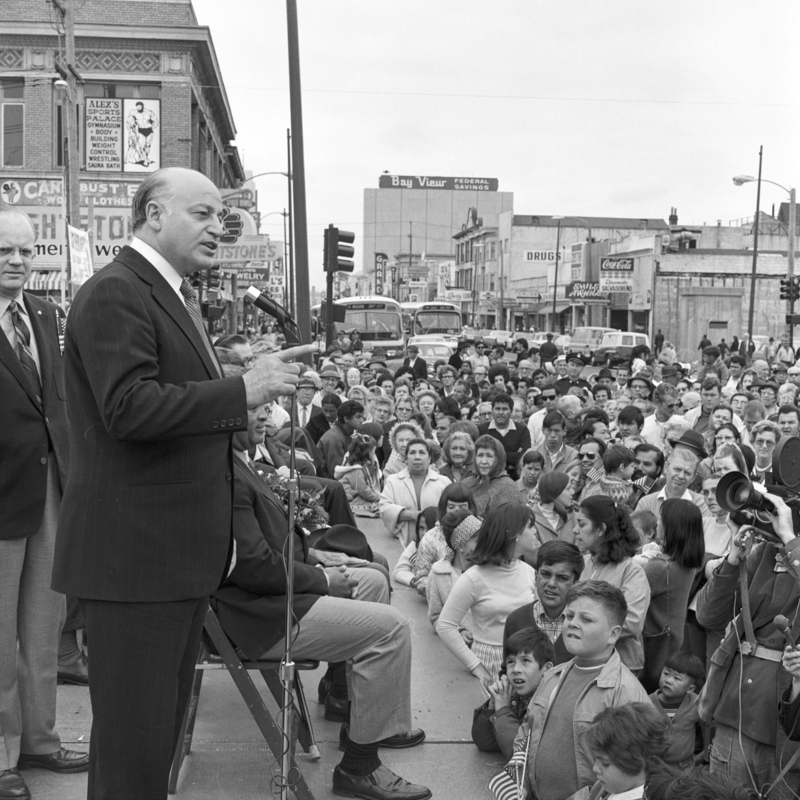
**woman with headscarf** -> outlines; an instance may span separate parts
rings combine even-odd
[[[539,501],[533,508],[536,516],[536,526],[540,544],[550,541],[557,540],[565,541],[569,543],[573,542],[574,515],[571,509],[573,499],[571,482],[569,476],[562,472],[547,472],[540,476],[537,486]]]
[[[475,475],[468,477],[464,482],[472,490],[479,518],[485,516],[488,510],[501,503],[511,502],[522,504],[518,489],[514,480],[509,477],[506,471],[506,452],[501,442],[486,433],[479,437],[475,444]]]

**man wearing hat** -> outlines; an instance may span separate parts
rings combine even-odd
[[[592,386],[585,380],[580,378],[581,373],[585,365],[585,361],[581,355],[577,353],[569,353],[566,362],[567,375],[556,382],[557,387],[560,395],[564,396],[568,394],[571,388],[576,387],[590,391]]]
[[[334,393],[338,384],[341,379],[340,373],[336,366],[332,364],[327,364],[320,370],[319,375],[322,382],[322,388],[321,393],[324,397],[325,394]]]
[[[317,385],[311,376],[304,375],[297,384],[296,403],[294,412],[295,424],[305,429],[310,421],[315,416],[322,415],[322,411],[320,406],[314,404],[315,395],[317,394]]]
[[[663,381],[654,389],[653,400],[657,405],[654,413],[646,417],[640,434],[644,441],[660,449],[664,447],[662,432],[665,424],[674,414],[679,405],[679,397],[675,387]]]
[[[422,379],[427,380],[428,376],[428,366],[426,361],[419,356],[419,347],[412,343],[407,349],[407,357],[404,359],[402,367],[397,371],[396,378],[403,374],[411,374],[414,380]]]
[[[773,378],[772,378],[779,387],[787,381],[788,375],[788,365],[781,361],[775,361],[772,366],[772,372]]]
[[[614,376],[611,370],[606,367],[602,367],[597,374],[595,385],[598,386],[604,386],[608,388],[609,392],[613,394],[617,388],[615,385]]]
[[[630,390],[633,399],[650,400],[654,389],[654,385],[652,381],[653,371],[648,366],[627,380],[627,385]]]
[[[662,382],[675,387],[679,378],[679,368],[675,365],[664,365],[661,370]]]
[[[370,352],[367,365],[373,375],[377,377],[378,374],[387,370],[386,354],[383,348],[375,348]]]

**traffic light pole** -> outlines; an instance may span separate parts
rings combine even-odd
[[[335,336],[335,326],[333,318],[333,296],[334,274],[330,271],[326,273],[326,291],[325,314],[325,335],[326,351],[332,346]]]

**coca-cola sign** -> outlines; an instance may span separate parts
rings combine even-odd
[[[609,300],[608,296],[600,290],[600,286],[598,282],[572,282],[566,286],[566,298],[574,302],[572,304],[607,304]]]
[[[632,258],[626,257],[606,257],[600,259],[600,269],[604,272],[610,271],[621,272],[632,272],[634,268],[634,262]]]

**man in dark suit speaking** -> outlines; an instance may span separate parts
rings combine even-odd
[[[145,178],[132,201],[133,239],[116,258],[81,287],[72,306],[66,332],[67,405],[70,416],[71,468],[63,496],[56,548],[52,588],[80,598],[92,647],[90,683],[93,717],[88,796],[97,800],[162,800],[166,795],[171,756],[187,701],[209,595],[225,576],[231,559],[232,458],[231,432],[247,429],[247,409],[294,392],[300,366],[287,362],[314,349],[310,345],[265,356],[243,377],[223,379],[202,322],[197,298],[186,275],[211,268],[221,234],[223,206],[218,188],[200,173],[183,169],[162,169]]]

